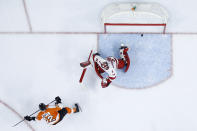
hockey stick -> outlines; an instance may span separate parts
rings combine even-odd
[[[86,66],[90,65],[90,61],[89,61],[92,53],[93,51],[92,49],[89,55],[88,61],[87,62],[83,62],[79,64],[83,67],[87,67]],[[84,68],[80,78],[79,82],[82,83],[84,76],[86,72],[87,68]],[[86,65],[85,66],[85,64],[86,64]]]
[[[82,83],[83,79],[84,76],[87,69],[88,68],[84,68],[80,78],[79,82]]]
[[[11,127],[14,127],[24,121],[26,119],[24,119],[20,121]],[[41,110],[38,110],[33,113],[28,116],[31,116],[35,114]],[[53,100],[53,101],[46,105],[49,105],[57,100]]]

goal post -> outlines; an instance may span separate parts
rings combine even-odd
[[[104,30],[105,33],[109,32],[113,32],[113,28],[117,29],[115,31],[120,33],[122,29],[126,29],[127,31],[124,30],[123,32],[160,32],[165,33],[168,16],[168,14],[166,10],[158,4],[156,3],[114,3],[105,7],[102,12],[101,16],[101,20]]]

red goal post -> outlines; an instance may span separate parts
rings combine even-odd
[[[101,17],[102,24],[104,27],[104,31],[105,33],[110,32],[107,28],[110,27],[117,27],[119,26],[121,31],[121,27],[137,27],[136,30],[138,27],[142,27],[141,30],[141,32],[143,32],[143,28],[150,27],[148,32],[152,32],[151,29],[153,29],[155,27],[161,27],[159,31],[160,32],[165,33],[166,29],[167,22],[168,16],[167,11],[162,7],[158,4],[154,3],[114,3],[105,7],[102,12]],[[132,32],[132,29],[131,31],[128,32]],[[136,32],[138,31],[133,31]]]

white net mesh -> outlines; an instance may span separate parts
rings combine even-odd
[[[125,24],[123,23],[132,24],[132,23],[139,24],[165,24],[167,23],[168,15],[166,10],[158,4],[154,3],[113,3],[104,8],[101,15],[101,20],[103,25],[106,23],[120,23]]]

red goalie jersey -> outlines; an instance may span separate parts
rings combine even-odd
[[[130,65],[130,61],[127,51],[128,51],[128,47],[122,45],[120,48],[120,55],[121,59],[119,59],[112,57],[108,57],[105,59],[103,58],[97,53],[93,55],[93,63],[92,63],[94,66],[95,70],[97,74],[102,80],[101,84],[102,88],[108,87],[111,82],[116,78],[117,72],[116,74],[116,69],[122,69],[126,66],[125,72],[127,72],[128,69]],[[100,74],[104,73],[107,73],[108,76],[105,78],[104,79],[102,75]]]

